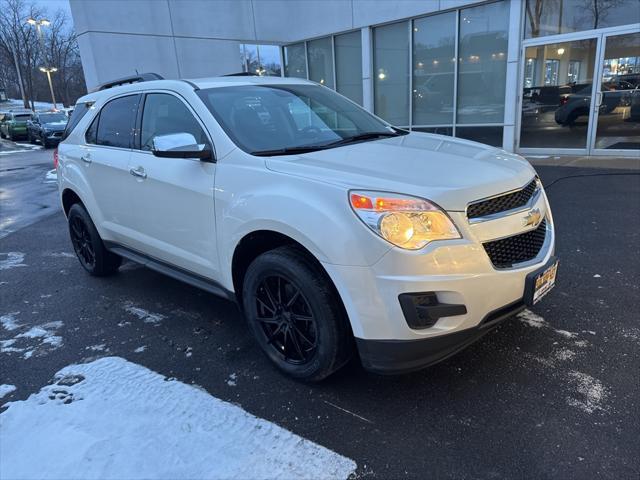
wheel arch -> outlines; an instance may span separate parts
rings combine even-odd
[[[73,204],[80,203],[86,210],[86,206],[80,197],[73,189],[69,188],[65,188],[62,193],[61,197],[64,214],[68,217],[69,211]]]
[[[233,285],[239,308],[242,308],[242,290],[244,277],[249,266],[259,255],[283,246],[289,246],[296,249],[304,254],[323,274],[325,278],[336,297],[347,321],[352,335],[353,335],[350,318],[342,297],[335,283],[318,258],[307,248],[301,243],[288,235],[272,230],[264,230],[253,231],[245,235],[237,244],[232,257],[231,270]]]

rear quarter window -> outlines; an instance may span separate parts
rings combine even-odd
[[[62,140],[66,139],[81,120],[89,111],[92,104],[90,103],[78,103],[74,108],[73,112],[69,120],[63,133]]]

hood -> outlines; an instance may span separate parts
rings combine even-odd
[[[60,131],[64,130],[68,122],[64,121],[60,121],[58,122],[54,122],[46,123],[42,124],[42,128],[52,131]]]
[[[536,173],[527,161],[516,155],[486,145],[439,135],[414,132],[404,136],[366,142],[294,156],[267,157],[266,162],[267,168],[282,173],[310,178],[352,189],[387,191],[417,196],[431,200],[448,211],[464,211],[469,202],[522,187],[532,179]]]

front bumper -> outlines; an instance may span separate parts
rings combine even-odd
[[[405,373],[421,369],[442,361],[464,349],[481,338],[501,323],[524,309],[526,305],[522,299],[490,313],[482,320],[478,326],[444,335],[417,340],[368,340],[357,338],[356,342],[363,367],[372,372],[382,374],[392,374]]]
[[[368,267],[324,264],[345,305],[363,364],[367,369],[384,373],[408,371],[424,367],[444,359],[479,339],[501,321],[523,309],[527,276],[548,263],[554,254],[555,234],[552,217],[544,194],[538,198],[533,206],[540,211],[548,226],[543,246],[534,259],[508,268],[495,268],[482,243],[524,232],[523,219],[527,211],[480,223],[469,222],[464,212],[449,212],[464,237],[458,240],[434,242],[420,251],[408,251],[393,247],[376,263]],[[420,319],[426,326],[417,328],[409,321],[401,303],[401,295],[416,294],[432,296],[432,300],[422,299],[428,304],[436,306],[434,312],[446,312],[432,323],[433,318]]]

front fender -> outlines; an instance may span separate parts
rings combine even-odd
[[[344,188],[314,180],[271,171],[266,168],[264,160],[238,152],[233,158],[228,158],[218,164],[216,175],[216,209],[218,249],[225,277],[223,281],[228,289],[232,284],[231,266],[234,252],[239,242],[249,233],[260,230],[269,230],[288,236],[306,248],[321,262],[326,264],[368,266],[375,264],[392,246],[373,233],[356,217],[348,203],[348,194]]]

